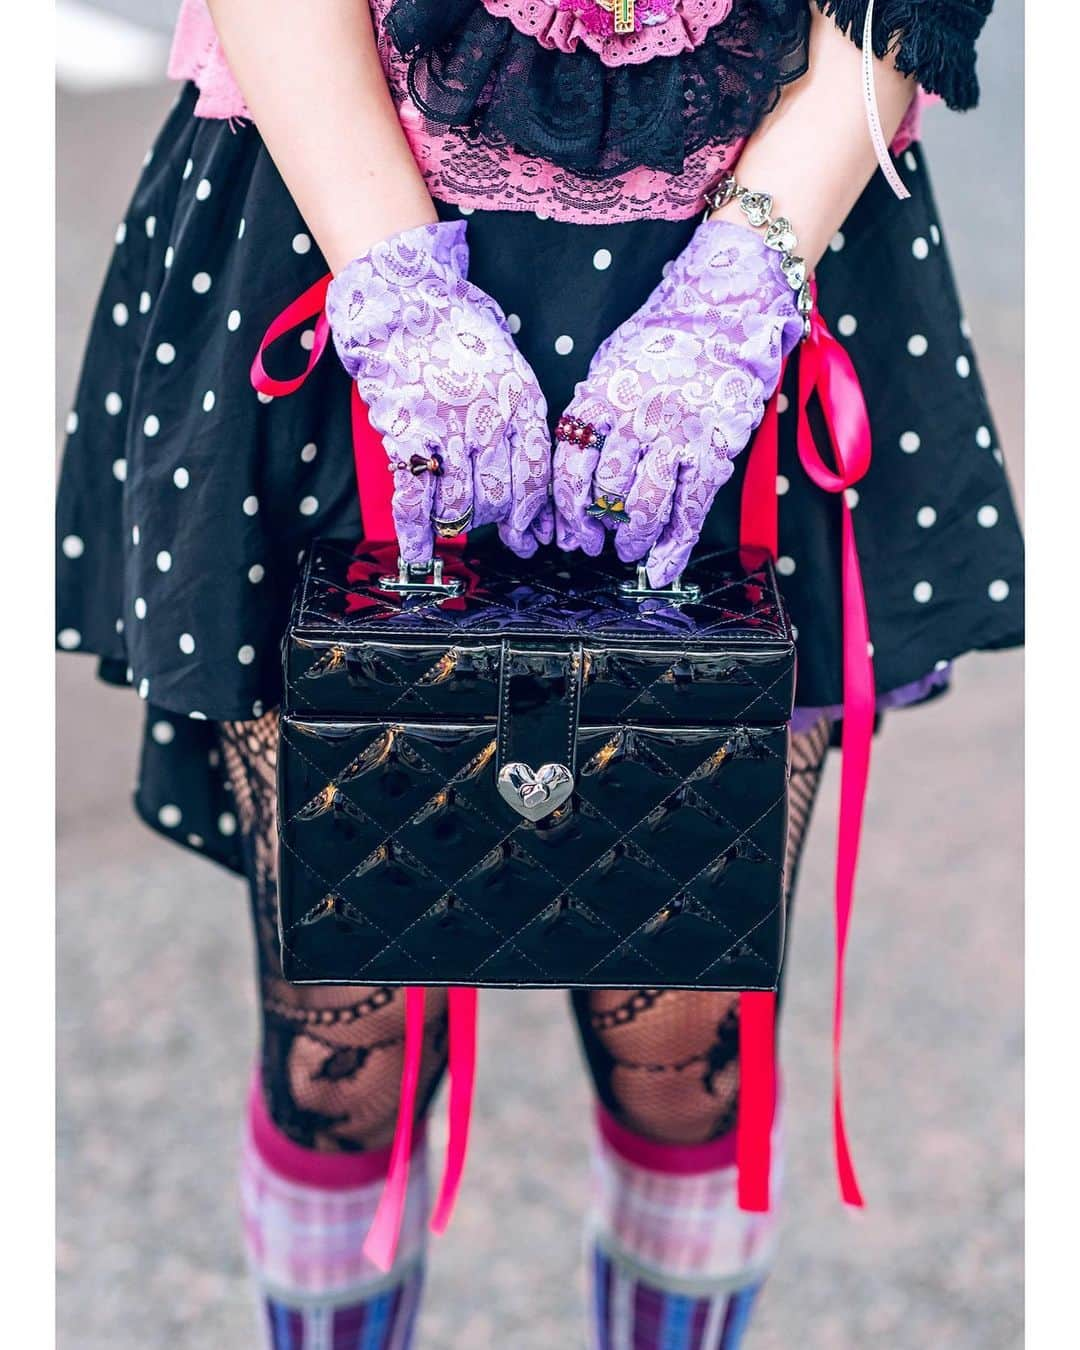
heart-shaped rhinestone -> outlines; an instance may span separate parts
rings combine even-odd
[[[514,761],[504,765],[497,774],[497,785],[500,795],[519,814],[529,821],[539,821],[554,811],[570,797],[574,788],[574,776],[566,765],[555,763],[545,763],[535,772],[527,763]]]
[[[800,290],[807,279],[807,269],[805,259],[795,256],[781,258],[781,268],[791,288],[796,291]]]
[[[779,217],[768,226],[764,236],[764,242],[767,248],[783,253],[789,253],[796,247],[797,239],[789,220],[785,217]]]
[[[740,206],[750,224],[756,228],[767,224],[772,207],[772,199],[770,194],[759,192],[745,192],[739,200]]]

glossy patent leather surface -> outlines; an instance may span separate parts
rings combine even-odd
[[[493,543],[447,555],[446,574],[466,582],[458,599],[401,598],[379,588],[379,577],[395,570],[392,550],[319,541],[308,560],[284,646],[286,686],[279,761],[281,934],[285,974],[297,982],[775,989],[783,944],[782,876],[786,820],[788,733],[794,678],[793,640],[770,565],[762,554],[702,553],[686,574],[703,589],[694,605],[619,597],[627,571],[613,562],[549,552],[522,563]],[[549,790],[551,808],[539,819],[525,818],[516,791],[535,806]]]

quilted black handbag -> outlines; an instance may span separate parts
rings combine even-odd
[[[697,555],[687,581],[658,592],[607,562],[549,550],[522,564],[494,541],[448,552],[428,577],[397,567],[396,546],[321,541],[308,556],[284,642],[284,688],[279,755],[279,914],[283,970],[290,981],[407,986],[405,1064],[394,1165],[366,1251],[381,1265],[392,1261],[408,1159],[426,986],[450,985],[451,1138],[447,1171],[433,1226],[445,1227],[463,1162],[474,1066],[476,986],[775,990],[784,937],[783,885],[790,716],[794,690],[794,641],[769,557],[763,550]],[[742,1195],[767,1185],[772,1021],[759,1031],[754,1066],[744,1062],[740,1119],[758,1120],[757,1166],[739,1169]],[[744,996],[743,1033],[754,1025],[754,1005]]]

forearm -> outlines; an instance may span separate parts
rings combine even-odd
[[[435,210],[400,124],[380,64],[367,0],[318,0],[313,5],[290,0],[208,0],[228,61],[269,151],[327,261],[335,272],[377,241],[408,228],[437,220]]]
[[[809,65],[806,75],[784,90],[779,103],[747,141],[735,172],[742,186],[771,192],[776,213],[787,217],[798,234],[799,252],[813,269],[877,168],[863,103],[860,52],[835,24],[813,7]],[[898,73],[891,57],[874,62],[878,105],[885,138],[889,141],[897,130],[915,92],[915,81]],[[746,223],[738,204],[732,202],[712,217]]]

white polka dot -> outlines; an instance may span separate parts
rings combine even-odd
[[[786,495],[790,488],[790,480],[783,474],[777,476],[776,485],[777,495]]]
[[[145,314],[151,309],[151,295],[145,290],[140,293],[138,307],[140,314]]]
[[[928,348],[928,342],[925,336],[921,334],[914,334],[908,339],[907,346],[907,350],[912,356],[919,357],[923,356],[926,352]]]
[[[59,646],[65,650],[73,650],[79,647],[81,640],[81,635],[78,630],[71,628],[65,628],[58,633],[57,640]]]
[[[253,516],[258,512],[259,506],[259,502],[257,496],[250,495],[243,500],[242,509],[245,514],[249,516]]]
[[[273,396],[265,393],[261,391],[257,391],[257,399],[262,404],[271,404],[274,400]]]
[[[118,618],[115,622],[115,629],[118,634],[123,633],[125,625],[123,618]]]
[[[904,155],[904,161],[906,166],[909,171],[913,172],[917,170],[917,161],[911,150],[907,150]]]
[[[159,720],[152,725],[151,732],[152,737],[155,742],[161,745],[166,745],[172,742],[175,736],[175,729],[172,723],[167,721]]]
[[[163,265],[166,270],[171,269],[175,256],[175,249],[170,244],[166,249],[163,259]]]
[[[195,641],[192,635],[188,633],[183,633],[179,636],[178,643],[180,651],[186,655],[191,655],[195,649]]]
[[[857,321],[853,315],[849,314],[842,314],[837,321],[837,331],[842,336],[850,336],[857,330]]]
[[[939,672],[948,669],[950,662],[943,659],[935,662],[934,666],[934,670]]]
[[[554,344],[554,348],[557,354],[565,356],[571,353],[574,347],[574,342],[571,336],[565,334],[557,337]]]
[[[875,654],[875,648],[873,642],[867,642],[867,652],[868,656],[872,659]]]
[[[924,580],[918,582],[913,589],[913,596],[917,603],[926,603],[932,598],[933,592],[933,588],[930,582]]]
[[[315,333],[314,329],[305,329],[300,336],[300,344],[303,349],[309,351],[313,349],[315,338]]]
[[[209,273],[202,271],[195,274],[192,280],[192,289],[198,294],[205,294],[210,290],[212,283],[212,279]]]
[[[933,222],[929,227],[929,232],[934,245],[939,245],[941,241],[941,236],[939,227]]]
[[[126,680],[129,684],[133,682],[133,670],[129,665],[126,669],[126,673],[125,676]]]
[[[122,482],[126,481],[127,471],[127,461],[123,457],[114,461],[112,465],[112,471],[113,475],[118,481]]]
[[[156,229],[156,217],[152,215],[146,217],[144,227],[147,238],[153,239]]]
[[[176,349],[171,343],[163,342],[157,346],[155,354],[157,361],[163,365],[169,365],[175,360],[176,354]]]
[[[210,412],[214,408],[216,400],[216,396],[213,390],[207,390],[203,397],[202,404],[203,412]]]
[[[172,554],[166,550],[160,550],[156,556],[155,562],[158,570],[164,573],[168,572],[171,568],[172,564]]]
[[[663,278],[667,278],[670,274],[673,264],[673,262],[669,260],[662,265],[661,272]]]
[[[261,717],[264,711],[264,703],[260,700],[255,700],[252,705],[252,714],[256,717]]]
[[[860,499],[858,491],[852,487],[848,487],[844,493],[845,501],[850,509],[857,507]]]
[[[74,559],[81,557],[84,551],[84,541],[79,535],[71,534],[63,538],[61,546],[62,551],[67,558]]]
[[[520,331],[522,322],[520,316],[514,313],[507,314],[507,325],[511,334],[516,334]]]
[[[189,486],[190,480],[190,473],[186,467],[180,466],[173,472],[173,481],[175,486],[179,489],[185,489]]]
[[[961,333],[965,338],[970,339],[972,335],[972,331],[970,323],[966,318],[961,318],[959,325]]]
[[[993,456],[998,464],[1004,466],[1004,458],[1002,450],[996,446],[992,452]]]
[[[980,507],[976,514],[976,518],[979,525],[985,528],[990,528],[996,525],[999,519],[999,513],[996,507],[988,504]]]
[[[106,396],[104,402],[105,410],[111,416],[115,416],[119,414],[123,405],[121,396],[115,392],[109,392]]]
[[[243,238],[246,230],[246,218],[241,218],[237,233],[237,239],[239,240]]]
[[[131,532],[132,544],[137,547],[140,543],[141,537],[140,527],[138,525],[134,525]]]
[[[302,515],[307,516],[313,515],[317,512],[319,504],[317,498],[309,495],[304,497],[299,504],[299,510]]]
[[[789,409],[789,400],[786,394],[781,392],[777,396],[777,407],[778,413],[783,414]]]
[[[114,236],[115,244],[119,246],[125,242],[127,230],[126,222],[120,222],[117,227]]]
[[[921,236],[917,236],[912,243],[912,254],[918,260],[923,260],[929,255],[929,245],[926,239]]]
[[[795,572],[796,568],[795,561],[790,556],[782,555],[776,559],[776,569],[779,574],[785,576],[790,576]]]
[[[144,700],[148,698],[150,687],[149,681],[146,677],[140,680],[137,691],[139,697]]]
[[[258,584],[264,579],[265,573],[265,568],[260,564],[254,564],[248,571],[248,579],[253,584]]]
[[[199,201],[205,201],[211,194],[212,186],[208,179],[204,178],[199,181],[195,191],[195,198]]]
[[[916,452],[920,449],[921,440],[918,434],[913,431],[904,431],[899,438],[899,446],[904,453],[911,454]]]
[[[916,520],[919,526],[925,528],[930,528],[936,523],[937,517],[937,511],[931,506],[924,506],[919,508],[916,514]]]
[[[541,221],[546,221],[550,219],[550,215],[540,210],[535,210],[535,218]]]
[[[160,422],[158,416],[151,414],[145,418],[143,425],[143,432],[148,437],[153,437],[157,435],[160,429]]]
[[[612,253],[607,248],[601,248],[594,253],[592,261],[593,265],[596,270],[605,270],[610,267],[612,260]]]
[[[797,641],[799,636],[799,631],[796,625],[792,624],[791,630],[793,639]]]
[[[185,182],[190,177],[193,170],[193,162],[191,158],[188,158],[185,164],[182,174],[182,178]]]
[[[299,255],[307,254],[311,248],[311,239],[305,232],[299,232],[292,239],[292,250]]]
[[[237,659],[241,665],[250,665],[255,659],[255,648],[249,644],[245,644],[237,651]]]
[[[237,826],[236,818],[232,813],[224,812],[219,816],[217,824],[219,832],[225,836],[230,836],[235,833]]]
[[[188,713],[189,720],[203,721],[207,720],[206,714],[200,711],[194,710]]]
[[[471,216],[475,212],[475,207],[461,206],[458,209],[461,216]]]
[[[207,758],[210,767],[214,768],[218,767],[221,758],[220,753],[217,749],[212,749],[208,751]],[[205,715],[200,714],[188,714],[190,716],[201,718]],[[226,790],[231,791],[231,787],[227,787]]]
[[[149,147],[145,153],[142,162],[142,167],[147,167],[152,162],[154,155],[153,147]]]
[[[967,378],[971,372],[971,367],[969,359],[966,355],[961,354],[956,360],[955,366],[957,374],[962,378]]]
[[[186,837],[186,841],[191,847],[199,849],[204,848],[204,839],[200,835],[193,833],[189,833]]]
[[[238,329],[241,323],[241,315],[239,310],[233,309],[228,314],[226,323],[229,331],[234,332]]]
[[[158,812],[158,819],[161,825],[167,828],[173,828],[179,825],[182,819],[182,813],[179,807],[174,804],[166,804],[161,807]]]
[[[996,602],[1000,602],[1006,599],[1010,592],[1010,587],[1007,581],[1000,579],[996,579],[990,583],[988,590],[988,594],[991,600]]]
[[[838,252],[842,250],[845,244],[845,237],[842,231],[837,231],[830,241],[829,246],[830,250],[834,252]]]
[[[121,302],[117,302],[112,309],[112,317],[115,324],[121,327],[127,325],[129,318],[129,311],[127,305]]]
[[[300,452],[300,457],[303,463],[310,463],[316,458],[317,452],[317,446],[313,441],[304,445]]]
[[[990,448],[992,441],[991,433],[988,427],[982,425],[977,428],[975,435],[976,444],[982,449],[986,449]]]
[[[70,411],[67,416],[65,424],[66,434],[71,435],[76,432],[79,424],[78,414],[74,411]]]

